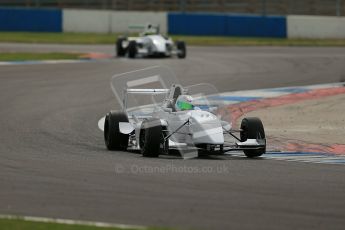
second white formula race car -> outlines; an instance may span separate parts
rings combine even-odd
[[[174,42],[171,38],[160,34],[158,25],[147,24],[144,28],[144,32],[140,33],[138,37],[132,37],[122,36],[117,39],[116,44],[116,52],[118,57],[122,57],[127,56],[130,58],[143,57],[169,57],[176,56],[179,58],[185,58],[187,53],[186,46],[185,42],[181,41]]]
[[[157,157],[161,154],[168,154],[175,148],[184,158],[195,157],[200,153],[215,154],[223,154],[228,151],[241,150],[248,157],[258,157],[266,152],[266,141],[264,128],[260,118],[244,118],[241,123],[240,129],[233,129],[231,122],[224,121],[219,113],[221,109],[221,101],[217,101],[217,92],[214,86],[207,84],[201,84],[185,87],[181,86],[168,68],[162,67],[152,67],[142,70],[116,75],[112,79],[112,89],[122,108],[120,111],[111,111],[106,115],[104,125],[104,134],[105,144],[108,150],[140,150],[143,156],[152,157]]]

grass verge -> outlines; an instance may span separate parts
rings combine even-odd
[[[17,52],[11,52],[7,53],[0,53],[0,61],[31,61],[52,60],[73,60],[80,59],[80,58],[82,54],[78,53],[37,53]]]
[[[52,33],[18,32],[0,32],[0,42],[7,42],[30,43],[46,43],[69,44],[114,44],[116,39],[118,35],[116,34],[106,34],[84,33]]]
[[[205,46],[312,46],[310,47],[317,46],[345,46],[345,39],[297,39],[275,38],[258,38],[252,37],[254,38],[232,37],[217,37],[201,36],[197,37],[187,36],[172,36],[177,40],[184,40],[187,44]]]
[[[183,36],[175,35],[171,37],[176,40],[182,40],[186,41],[188,45],[227,46],[345,46],[345,39],[294,39],[272,38],[255,38],[233,37],[203,36]],[[84,33],[43,33],[21,32],[0,32],[0,42],[36,43],[47,43],[70,44],[114,44],[116,39],[120,34],[106,34]]]
[[[19,219],[15,220],[11,219],[12,220],[6,219],[0,219],[0,229],[5,230],[57,230],[98,230],[102,229],[107,230],[117,230],[117,228],[99,228],[91,226],[73,225],[62,224],[50,223],[46,223],[30,221],[21,220]]]
[[[136,230],[142,229],[144,228],[137,227],[139,228],[127,226],[119,227],[101,227],[88,225],[78,224],[66,224],[50,222],[45,222],[33,221],[25,220],[19,217],[17,218],[9,218],[11,219],[4,218],[0,218],[0,229],[3,230],[121,230],[119,229]],[[161,228],[146,228],[144,229],[150,230],[164,230]]]

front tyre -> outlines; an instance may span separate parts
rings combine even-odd
[[[137,52],[137,45],[136,41],[130,41],[128,47],[128,54],[129,58],[135,58],[137,54],[138,50]]]
[[[107,114],[105,118],[104,129],[104,136],[105,144],[108,150],[126,150],[128,146],[128,143],[129,135],[127,134],[120,133],[119,124],[121,122],[128,122],[128,119],[125,113],[112,111]]]
[[[127,39],[123,37],[119,37],[116,42],[116,51],[117,57],[121,57],[125,56],[126,52],[126,51],[125,47],[124,49],[122,43]]]
[[[161,123],[159,119],[150,119],[143,121],[140,133],[140,144],[141,152],[144,157],[158,157],[161,151],[162,137],[164,138]]]
[[[178,58],[183,59],[181,58],[185,58],[187,53],[186,46],[185,42],[183,41],[177,41],[176,44],[178,53],[177,54]]]
[[[241,123],[241,130],[240,137],[242,143],[248,139],[265,139],[265,133],[264,128],[262,122],[259,118],[255,117],[247,117],[249,118],[244,118]],[[260,156],[266,152],[266,148],[265,147],[261,149],[251,149],[243,150],[245,155],[250,158],[256,157]]]

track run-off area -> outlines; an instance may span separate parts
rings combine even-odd
[[[0,132],[0,214],[22,215],[139,225],[200,229],[258,228],[273,229],[309,228],[320,229],[328,228],[342,229],[345,223],[345,168],[341,160],[342,156],[326,151],[310,151],[293,149],[299,147],[304,138],[298,138],[297,142],[279,142],[279,138],[267,143],[273,150],[260,159],[247,159],[236,154],[183,160],[174,156],[163,156],[157,159],[145,158],[136,153],[106,151],[103,136],[97,125],[100,118],[110,110],[119,108],[110,88],[110,77],[116,74],[156,65],[170,66],[184,86],[204,82],[214,84],[231,106],[253,102],[244,98],[256,97],[256,102],[268,100],[268,89],[274,89],[271,93],[278,93],[272,98],[285,97],[292,92],[297,95],[322,89],[335,88],[343,89],[339,82],[345,78],[345,48],[269,47],[189,47],[186,60],[172,59],[114,59],[74,63],[0,65]],[[20,45],[21,51],[34,49],[47,50],[101,52],[113,54],[114,46],[91,46],[45,45],[42,49],[38,46]],[[270,132],[280,133],[277,127],[267,127],[266,132],[270,138]],[[340,143],[322,143],[322,146],[345,145],[344,141]],[[304,143],[315,144],[320,143],[307,139]],[[303,161],[321,162],[326,164],[310,164]],[[320,159],[322,154],[337,160],[329,159]],[[278,116],[270,111],[271,120]],[[238,96],[235,91],[248,92]],[[245,111],[246,106],[241,109],[250,114],[255,110]],[[335,109],[335,104],[324,107]],[[278,151],[282,146],[287,148],[282,152]],[[262,106],[258,111],[270,109]],[[313,131],[308,136],[319,135]]]

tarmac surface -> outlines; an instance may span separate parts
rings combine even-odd
[[[345,222],[345,167],[341,165],[313,164],[262,159],[250,159],[228,156],[213,157],[185,160],[172,156],[165,156],[155,159],[142,157],[138,153],[110,152],[105,149],[102,132],[97,127],[98,120],[107,112],[118,107],[110,88],[110,77],[115,74],[155,65],[165,65],[171,67],[182,83],[187,85],[202,82],[212,82],[221,92],[228,91],[337,82],[345,77],[345,48],[215,47],[189,47],[187,59],[143,59],[139,60],[115,59],[107,61],[67,64],[0,66],[0,213],[112,222],[127,224],[175,227],[185,229],[227,229],[231,228],[256,229],[343,229]],[[20,50],[38,49],[43,50],[74,50],[73,46],[46,45],[40,46],[20,45]],[[106,49],[113,51],[113,46],[88,46],[77,46],[78,50],[100,52]],[[16,44],[0,45],[0,51],[6,50],[16,51]]]

